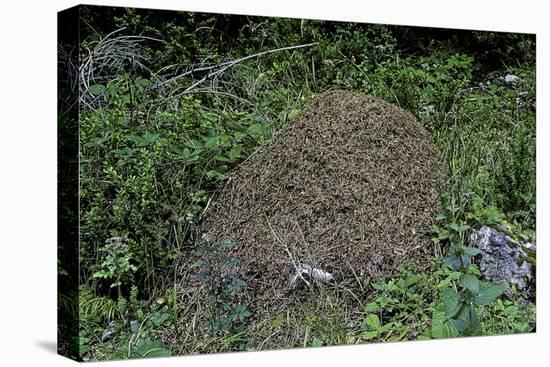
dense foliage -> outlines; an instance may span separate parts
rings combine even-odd
[[[486,224],[506,224],[514,235],[535,237],[535,36],[302,20],[129,10],[112,8],[84,8],[82,56],[106,39],[107,34],[124,27],[110,38],[126,35],[145,36],[133,56],[110,70],[107,64],[99,78],[88,86],[80,117],[81,300],[81,354],[86,358],[121,358],[215,351],[337,344],[362,341],[404,340],[459,335],[525,332],[534,330],[534,305],[519,298],[493,300],[491,285],[478,280],[473,251],[466,265],[452,269],[442,265],[444,255],[466,250],[462,247],[468,230]],[[195,229],[213,192],[226,180],[228,173],[286,124],[312,95],[334,88],[352,89],[383,98],[412,112],[427,128],[444,157],[446,173],[440,183],[443,212],[434,233],[434,264],[431,273],[417,274],[407,266],[393,279],[363,285],[377,290],[368,300],[341,290],[328,289],[315,296],[309,304],[301,304],[270,320],[242,323],[249,313],[232,296],[244,286],[235,280],[235,289],[225,291],[214,268],[204,281],[216,290],[213,306],[200,312],[184,303],[194,296],[178,282],[176,268],[179,257],[197,253]],[[238,63],[194,86],[211,71],[198,69],[279,48],[306,44],[311,46],[265,54]],[[458,321],[446,322],[444,307],[451,308],[476,318],[467,327]],[[508,73],[520,77],[514,84],[501,82]],[[461,308],[462,302],[472,301],[476,310]],[[196,257],[210,269],[205,254]],[[359,315],[349,309],[350,301],[359,309]]]

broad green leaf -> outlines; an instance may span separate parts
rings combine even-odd
[[[458,336],[458,332],[446,322],[447,320],[444,304],[440,304],[434,311],[432,315],[432,321],[431,332],[433,338],[445,338],[454,337]]]
[[[478,255],[481,251],[480,249],[473,247],[463,247],[463,253],[470,256],[474,256]]]
[[[192,139],[188,141],[184,144],[188,147],[197,150],[197,149],[201,149],[203,147],[202,143],[197,140],[193,139]]]
[[[450,228],[457,232],[460,230],[458,229],[460,229],[458,224],[453,222],[453,223],[450,224],[449,227]]]
[[[370,313],[374,312],[378,312],[380,311],[380,307],[378,303],[376,302],[369,302],[365,307],[365,311]]]
[[[451,288],[445,288],[442,292],[442,297],[443,303],[445,307],[445,311],[447,318],[453,318],[459,311],[462,305],[462,297],[456,292]]]
[[[179,150],[180,149],[175,150],[176,156],[177,154],[177,159],[187,160],[188,159],[190,155],[190,150],[187,148],[186,148]]]
[[[140,145],[144,143],[143,137],[142,139],[141,137],[134,135],[129,135],[128,134],[127,139],[135,143],[140,144]]]
[[[147,133],[143,136],[144,143],[148,145],[151,145],[159,139],[159,134],[155,134]]]
[[[377,337],[378,335],[378,331],[366,331],[362,333],[362,339],[366,341],[369,341]]]
[[[447,322],[459,333],[461,333],[465,331],[468,327],[467,322],[463,320],[457,319],[451,319]]]
[[[504,287],[502,284],[489,282],[480,282],[479,292],[474,299],[474,303],[479,306],[483,306],[487,305],[499,297],[504,291]]]
[[[380,321],[377,315],[375,314],[370,314],[366,316],[364,320],[364,324],[371,330],[378,330],[380,327]]]
[[[467,268],[470,266],[471,262],[471,256],[463,253],[460,257],[461,265],[461,267],[466,268]]]
[[[452,321],[458,322],[463,329],[459,330],[462,335],[468,336],[477,334],[480,330],[480,323],[476,312],[474,308],[469,305],[464,305],[461,310],[457,317]]]
[[[460,278],[459,283],[460,281],[460,284],[471,292],[476,295],[479,293],[480,283],[476,276],[472,274],[463,274]]]
[[[215,147],[218,143],[219,138],[217,137],[219,136],[214,136],[210,138],[209,138],[204,145],[205,148],[208,149]]]

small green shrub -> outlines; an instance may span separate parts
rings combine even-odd
[[[246,282],[235,275],[235,269],[239,261],[228,252],[237,246],[236,242],[228,240],[216,241],[215,240],[203,239],[196,252],[197,260],[194,265],[199,269],[197,276],[198,280],[206,285],[208,290],[209,295],[211,315],[206,327],[210,333],[234,334],[243,331],[244,327],[243,322],[250,314],[245,306],[238,303],[237,297],[246,287]]]

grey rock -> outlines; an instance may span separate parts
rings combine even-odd
[[[101,338],[101,342],[104,342],[110,339],[117,333],[117,329],[114,322],[111,322],[107,328],[103,331]]]
[[[489,280],[503,284],[506,288],[505,294],[510,295],[511,286],[515,284],[517,289],[521,292],[528,293],[530,284],[535,275],[534,268],[530,263],[526,261],[536,250],[535,243],[516,241],[504,233],[492,227],[484,226],[470,235],[470,246],[479,248],[481,251],[480,269],[484,277]]]
[[[521,78],[515,75],[509,74],[505,75],[507,76],[501,77],[500,76],[499,81],[504,84],[509,85],[517,85],[520,81],[521,83]]]

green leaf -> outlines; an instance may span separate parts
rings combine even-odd
[[[434,311],[432,315],[432,324],[431,329],[432,337],[437,339],[441,338],[445,338],[454,337],[458,336],[458,332],[446,322],[447,320],[444,304],[440,304]]]
[[[458,224],[453,222],[454,223],[449,224],[449,226],[447,226],[457,232],[459,231],[459,226]]]
[[[365,325],[371,330],[378,330],[380,327],[380,321],[377,315],[375,314],[369,314],[365,317],[364,321],[364,325]]]
[[[365,307],[365,312],[371,313],[374,312],[378,312],[380,311],[380,307],[378,303],[376,302],[369,302]]]
[[[314,347],[319,347],[323,346],[323,345],[322,341],[318,338],[317,337],[313,339],[311,346]]]
[[[91,85],[88,90],[93,96],[97,96],[102,95],[105,91],[105,86],[100,84],[94,84],[96,85]]]
[[[473,301],[477,306],[483,306],[487,305],[499,297],[504,291],[504,287],[502,284],[489,282],[480,282],[479,292],[476,296]]]
[[[144,143],[144,141],[141,137],[134,135],[128,135],[127,138],[129,140],[140,145]]]
[[[200,149],[204,148],[203,147],[202,143],[197,140],[193,139],[192,139],[188,141],[184,144],[188,147],[196,150]]]
[[[442,288],[448,286],[451,282],[459,279],[462,273],[458,272],[452,272],[451,274],[447,276],[447,278],[442,281],[438,284],[438,288]]]
[[[221,155],[217,155],[213,158],[219,161],[227,162],[231,162],[231,159],[228,158]]]
[[[451,268],[455,270],[459,270],[461,268],[462,264],[461,258],[460,256],[452,255],[450,256],[448,256],[443,263],[443,267],[447,267]]]
[[[185,149],[176,149],[175,152],[177,156],[176,158],[179,159],[186,160],[188,159],[190,155],[190,150],[187,148],[183,148]]]
[[[480,287],[480,283],[476,276],[472,274],[463,274],[460,278],[459,283],[475,295],[477,295],[479,292]]]
[[[159,138],[159,134],[155,134],[147,133],[143,136],[143,139],[146,145],[151,145],[156,142]]]
[[[450,288],[445,288],[442,293],[442,297],[443,303],[445,307],[445,311],[447,318],[453,318],[459,311],[462,305],[462,297],[456,292]]]
[[[236,145],[234,146],[233,146],[229,153],[229,158],[232,162],[233,161],[240,155],[242,147],[242,145]]]
[[[210,138],[209,138],[204,145],[205,148],[208,149],[215,147],[218,143],[219,138],[217,137],[219,136],[214,136]]]
[[[470,266],[471,262],[471,256],[466,254],[462,254],[460,257],[461,265],[460,267],[464,268],[468,268]]]
[[[451,319],[447,322],[459,333],[461,333],[465,331],[468,327],[467,322],[463,320],[457,319]]]
[[[362,333],[362,339],[366,341],[369,341],[377,337],[378,335],[378,331],[366,331]]]
[[[481,251],[479,248],[469,247],[463,247],[463,253],[470,256],[474,256],[478,255]]]

